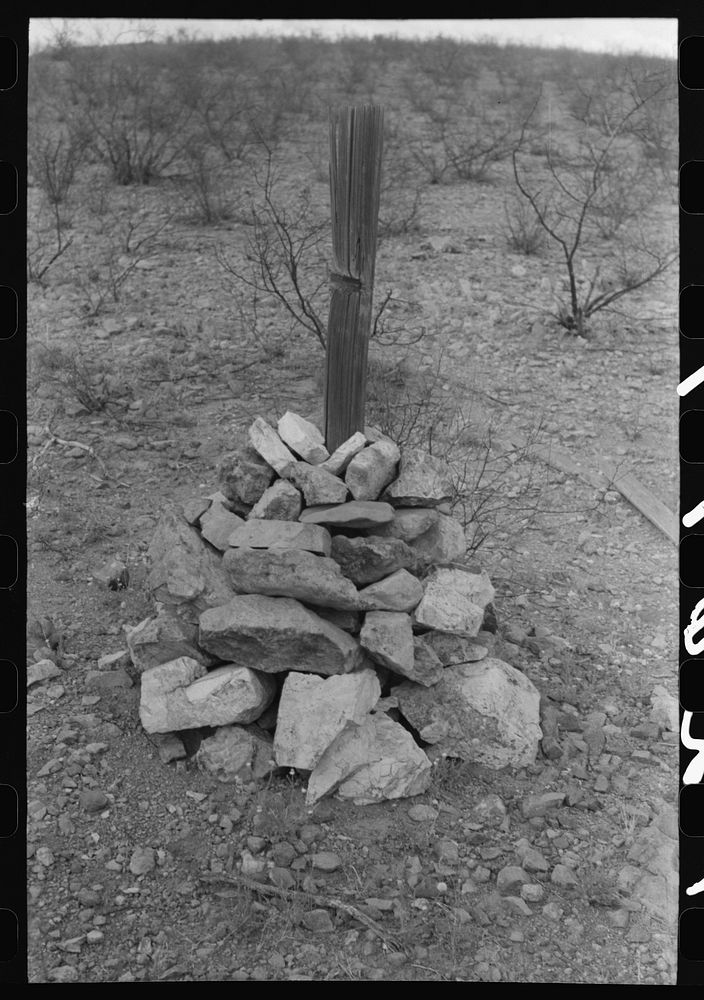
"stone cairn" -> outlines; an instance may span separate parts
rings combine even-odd
[[[309,806],[332,793],[360,804],[421,794],[431,782],[432,760],[445,755],[497,767],[527,765],[535,761],[540,737],[538,691],[521,671],[489,654],[495,629],[492,584],[482,568],[462,564],[467,548],[463,526],[451,516],[452,473],[447,464],[419,448],[400,450],[390,438],[371,429],[355,434],[330,455],[315,425],[289,411],[273,427],[259,416],[248,430],[248,440],[222,460],[218,493],[164,512],[148,550],[148,587],[156,602],[157,613],[126,632],[133,671],[141,675],[140,718],[145,730],[160,740],[163,760],[186,755],[178,732],[206,729],[194,759],[202,770],[221,781],[251,781],[283,768],[305,773]]]

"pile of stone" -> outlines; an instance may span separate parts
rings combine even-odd
[[[308,775],[307,798],[309,805],[332,793],[362,804],[423,793],[431,780],[432,759],[445,754],[497,768],[534,762],[540,737],[538,692],[524,674],[491,655],[494,587],[481,567],[465,565],[466,541],[462,525],[451,516],[452,473],[447,464],[421,449],[409,448],[402,455],[393,440],[371,429],[355,434],[329,455],[319,429],[300,416],[287,411],[275,427],[258,417],[248,430],[248,440],[221,462],[218,492],[163,514],[148,551],[148,586],[157,603],[157,613],[127,632],[132,669],[141,675],[140,718],[147,733],[159,734],[164,746],[182,746],[177,735],[188,729],[205,731],[195,758],[202,770],[223,781],[258,779],[279,768],[294,769]]]

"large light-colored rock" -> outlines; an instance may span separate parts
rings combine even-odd
[[[253,722],[273,700],[276,688],[274,680],[265,674],[260,674],[248,668],[225,665],[207,673],[203,665],[187,656],[150,668],[142,674],[140,709],[140,718],[145,731],[152,733],[166,733],[185,729]]]
[[[229,511],[222,503],[212,502],[209,508],[200,518],[200,530],[203,537],[221,552],[227,550],[229,537],[236,528],[245,524],[244,519]]]
[[[289,479],[303,492],[306,507],[329,504],[343,504],[348,498],[348,488],[342,480],[328,472],[319,466],[313,466],[303,462],[293,462],[287,468],[284,474]]]
[[[244,547],[270,549],[299,549],[326,556],[331,555],[331,535],[324,526],[307,524],[296,521],[286,521],[255,519],[246,523],[241,521],[239,526],[229,536],[229,545],[233,547]]]
[[[346,469],[350,462],[366,445],[367,441],[364,434],[360,432],[356,432],[352,436],[345,441],[322,463],[321,467],[332,474],[338,476]]]
[[[312,675],[293,672],[289,674],[282,688],[274,744],[276,762],[281,766],[312,770],[330,744],[349,722],[359,723],[363,721],[380,697],[380,683],[374,670],[365,668],[343,676],[323,678]]]
[[[332,541],[331,556],[340,566],[344,575],[350,579],[357,586],[365,586],[378,581],[400,569],[414,569],[417,560],[414,551],[399,538],[384,538],[376,536],[365,536],[350,538],[343,535],[336,535]]]
[[[195,757],[196,764],[206,773],[222,782],[249,781],[263,778],[277,769],[273,751],[273,739],[257,726],[228,725],[217,728],[214,734],[202,741]]]
[[[430,761],[426,755],[415,743],[410,733],[384,713],[375,713],[358,725],[349,723],[322,756],[309,778],[306,801],[309,806],[336,790],[341,798],[353,799],[356,804],[368,804],[380,801],[422,794],[429,786],[432,774]]]
[[[383,497],[395,506],[404,507],[433,507],[451,498],[453,491],[453,477],[451,468],[442,460],[419,448],[407,448],[401,458],[398,478],[389,485]]]
[[[218,471],[219,486],[228,500],[249,505],[255,504],[270,485],[275,475],[272,468],[251,445],[245,444],[223,458]]]
[[[257,417],[248,430],[249,442],[255,450],[279,475],[283,475],[287,467],[297,460],[283,442],[275,430],[261,417]]]
[[[460,567],[433,567],[425,579],[425,589],[423,598],[415,610],[414,617],[417,624],[434,629],[474,637],[482,626],[485,606],[494,598],[494,589],[485,570],[478,575]]]
[[[384,489],[394,478],[401,455],[398,446],[388,440],[380,440],[359,452],[348,465],[345,476],[345,481],[355,500],[377,500]]]
[[[461,523],[453,517],[442,514],[438,512],[436,521],[426,531],[415,538],[409,543],[416,554],[421,564],[428,565],[434,563],[439,563],[460,561],[465,556],[467,548],[467,539]]]
[[[140,674],[154,666],[172,661],[182,657],[188,657],[208,666],[214,662],[214,658],[200,649],[197,643],[198,629],[196,625],[185,622],[163,608],[159,613],[144,620],[125,633],[134,672]]]
[[[397,697],[400,711],[425,742],[435,744],[447,754],[497,769],[507,766],[522,767],[535,762],[542,733],[539,722],[539,692],[526,676],[508,664],[494,658],[485,658],[482,662],[445,668],[441,679],[430,689],[405,681],[391,692]]]
[[[366,611],[375,610],[388,611],[409,612],[415,609],[423,596],[423,585],[419,580],[405,569],[400,569],[382,580],[360,590],[359,595],[360,608]]]
[[[173,511],[167,511],[161,516],[147,553],[148,572],[146,584],[154,599],[175,609],[180,616],[189,621],[196,622],[201,611],[208,607],[224,604],[234,594],[221,564],[221,557],[206,546],[196,529],[187,524],[182,516]]]
[[[346,632],[315,614],[292,598],[243,595],[234,598],[224,606],[208,610],[200,618],[199,644],[206,650],[234,664],[269,673],[292,670],[318,673],[326,675],[348,673],[360,665],[364,658],[357,642]]]
[[[366,650],[374,661],[406,677],[413,676],[414,654],[412,624],[410,616],[402,612],[371,611],[366,614],[359,638],[362,649]]]
[[[302,496],[293,484],[283,479],[279,479],[271,486],[266,489],[247,515],[247,519],[259,519],[289,521],[297,521],[302,509]]]
[[[279,436],[288,447],[305,461],[313,465],[319,465],[330,457],[322,434],[316,426],[295,413],[288,411],[279,420],[277,426]]]
[[[334,560],[301,550],[268,550],[245,548],[230,548],[223,557],[223,566],[236,593],[291,597],[315,605],[320,605],[342,610],[357,610],[359,606],[358,592],[350,580],[346,578]]]
[[[394,513],[393,507],[386,503],[371,501],[352,501],[340,504],[329,504],[312,506],[301,513],[299,520],[305,523],[314,523],[354,529],[376,526],[387,523],[393,519]]]

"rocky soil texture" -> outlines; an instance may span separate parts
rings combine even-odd
[[[550,239],[518,244],[505,225],[516,192],[510,154],[488,156],[478,173],[443,162],[458,129],[438,133],[438,112],[457,114],[458,72],[464,110],[486,130],[525,119],[539,82],[545,83],[539,117],[569,166],[579,136],[602,121],[579,101],[593,83],[624,78],[619,60],[485,47],[403,47],[303,42],[207,50],[194,45],[114,50],[114,81],[125,67],[145,81],[170,51],[191,102],[177,129],[199,140],[144,177],[118,180],[96,132],[59,200],[49,201],[40,158],[31,159],[30,214],[27,702],[29,973],[31,982],[287,981],[354,980],[616,983],[674,983],[676,955],[678,707],[677,701],[676,548],[610,484],[555,468],[531,452],[531,441],[564,450],[586,471],[612,461],[676,511],[676,273],[669,270],[591,318],[587,339],[562,324],[556,302],[570,303],[564,264]],[[314,319],[327,316],[327,105],[371,100],[385,104],[387,140],[375,302],[393,291],[371,341],[365,429],[331,456],[313,430],[322,426],[324,356]],[[97,55],[67,48],[33,64],[30,147],[70,126]],[[249,286],[251,256],[274,246],[272,207],[284,205],[294,221],[308,311],[295,324],[280,300]],[[631,247],[614,209],[633,195],[624,163],[604,180],[605,199],[581,255],[580,291],[624,273]],[[664,134],[647,155],[664,154],[661,178],[639,216],[644,240],[675,227]],[[547,178],[542,133],[520,154]],[[398,760],[380,794],[371,760]],[[278,172],[275,186],[266,185],[268,149]],[[650,119],[650,139],[675,116]],[[626,138],[632,151],[644,140],[635,128]]]

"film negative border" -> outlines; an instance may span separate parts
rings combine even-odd
[[[676,389],[680,402],[680,746],[679,838],[680,864],[677,985],[704,985],[704,825],[699,808],[704,806],[704,558],[704,422],[704,196],[704,136],[700,127],[704,114],[704,73],[700,59],[704,52],[704,17],[679,19],[680,197],[680,382]]]
[[[0,983],[27,983],[26,820],[26,708],[24,674],[25,654],[26,580],[25,476],[26,462],[26,272],[26,147],[28,18],[10,18],[0,14],[0,462],[4,484],[0,494],[0,619],[3,623],[0,641]]]

